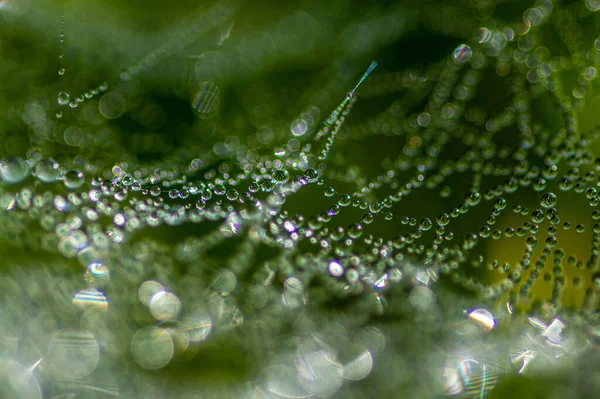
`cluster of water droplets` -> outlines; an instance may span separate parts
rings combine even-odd
[[[0,379],[7,373],[11,389],[25,397],[42,397],[37,380],[56,381],[55,394],[78,392],[143,395],[145,380],[126,387],[136,373],[126,359],[147,370],[157,370],[204,355],[222,367],[214,352],[229,348],[219,356],[234,358],[233,352],[248,352],[251,382],[233,391],[254,398],[351,396],[353,385],[369,376],[384,391],[403,385],[415,397],[422,391],[483,398],[507,375],[544,373],[598,354],[600,286],[600,209],[600,160],[592,148],[600,133],[596,127],[582,129],[578,122],[587,105],[586,92],[595,90],[600,47],[573,25],[600,8],[594,1],[557,8],[550,0],[541,0],[525,11],[520,22],[505,25],[488,18],[472,39],[425,69],[377,73],[374,63],[336,109],[309,105],[284,128],[262,124],[248,139],[232,132],[207,149],[183,148],[149,166],[124,153],[122,162],[99,166],[66,156],[57,162],[49,150],[32,147],[24,157],[12,156],[0,160],[0,218],[3,239],[9,247],[59,256],[45,263],[22,284],[32,303],[16,301],[24,267],[10,269],[2,283],[7,313],[42,311],[30,322],[8,320],[0,325],[14,356],[0,361]],[[77,98],[60,91],[56,102],[73,107],[105,91],[97,105],[106,120],[117,119],[126,111],[124,94],[103,84]],[[188,100],[201,124],[216,119],[224,93],[214,80],[201,80]],[[195,28],[187,28],[119,76],[124,83],[156,65],[159,56],[170,55]],[[477,100],[488,73],[505,83],[507,104],[491,114]],[[351,109],[367,98],[392,93],[398,97],[388,108],[362,122],[348,123]],[[381,157],[378,173],[350,148],[352,142],[368,144],[391,136],[395,145]],[[23,354],[18,351],[19,331],[45,330],[46,349]],[[572,58],[555,57],[545,45],[543,27],[553,26]],[[402,352],[433,338],[417,366]],[[218,6],[202,17],[216,24],[231,17]],[[66,144],[83,143],[69,126],[62,136]],[[572,91],[566,91],[561,73],[575,76]],[[547,123],[543,107],[553,106],[555,119]],[[82,278],[60,281],[75,267]],[[32,365],[29,369],[17,362],[16,352]],[[118,322],[123,307],[131,321]],[[560,206],[563,196],[578,209]],[[51,301],[43,304],[44,281]],[[410,320],[410,326],[385,320]],[[176,389],[166,384],[162,388],[173,394]]]

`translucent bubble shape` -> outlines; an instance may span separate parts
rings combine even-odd
[[[275,397],[286,398],[303,398],[312,396],[298,381],[296,370],[286,365],[277,364],[269,367],[263,371],[260,378],[265,380],[264,386],[268,392],[273,393]]]
[[[91,285],[97,288],[103,287],[109,282],[110,278],[110,272],[109,268],[105,265],[99,262],[93,262],[88,265],[84,278]]]
[[[149,304],[150,310],[153,316],[158,320],[163,321],[176,319],[181,309],[181,303],[178,297],[172,293],[164,291],[160,291],[155,294],[152,297]]]
[[[373,367],[373,359],[371,354],[369,350],[365,350],[355,358],[347,363],[343,367],[343,375],[344,379],[356,381],[363,379],[370,373]]]
[[[488,331],[494,328],[496,324],[495,318],[491,312],[485,309],[476,309],[469,313],[469,319],[486,330]]]
[[[167,365],[173,358],[175,351],[175,344],[170,334],[165,329],[157,327],[150,326],[139,330],[135,333],[131,340],[130,347],[131,354],[136,363],[143,368],[150,370],[154,370],[159,369]]]
[[[212,321],[207,311],[201,307],[195,307],[184,312],[180,320],[180,330],[187,335],[190,342],[197,343],[206,339],[212,330]]]
[[[99,343],[91,332],[83,330],[62,330],[55,333],[50,340],[48,347],[48,361],[52,366],[54,372],[64,378],[73,379],[81,379],[91,374],[96,367],[100,359]]]
[[[65,174],[63,178],[65,186],[71,189],[74,189],[80,187],[84,182],[84,176],[82,172],[77,170],[70,170]]]
[[[60,176],[60,166],[57,162],[50,158],[48,158],[41,161],[36,165],[35,172],[36,177],[41,181],[45,183],[52,183],[58,180]]]
[[[60,92],[57,97],[57,103],[62,106],[68,104],[70,100],[70,96],[68,93],[64,92]]]
[[[371,354],[376,356],[380,354],[384,351],[386,343],[385,337],[381,331],[377,328],[372,326],[368,326],[362,328],[356,332],[353,339],[353,343],[358,346],[366,348]]]
[[[303,388],[319,397],[328,396],[332,395],[341,387],[343,380],[343,371],[342,367],[335,359],[334,355],[330,352],[323,350],[303,354],[296,359],[296,366],[298,374],[298,380]]]
[[[20,183],[28,176],[29,172],[29,166],[25,160],[21,158],[17,157],[10,157],[0,161],[0,176],[5,183],[10,184]]]
[[[221,269],[214,277],[211,286],[216,292],[223,294],[229,294],[235,289],[237,280],[235,274],[229,270],[225,269]]]
[[[92,288],[93,289],[87,289],[77,292],[73,298],[73,304],[77,307],[81,309],[90,309],[90,308],[102,310],[108,308],[108,301],[105,295],[101,292],[97,290]]]
[[[138,297],[141,303],[146,306],[150,306],[150,301],[155,294],[164,290],[163,286],[159,283],[155,281],[150,280],[145,282],[141,284],[138,290]]]
[[[105,118],[110,119],[117,119],[125,112],[127,105],[126,101],[122,94],[115,92],[109,92],[102,96],[99,103],[99,111]]]
[[[463,63],[468,62],[472,55],[472,51],[469,46],[465,44],[461,44],[454,50],[453,54],[453,58],[456,63]]]
[[[282,300],[285,306],[289,308],[298,308],[302,306],[306,303],[306,299],[304,295],[304,286],[299,279],[294,277],[289,277],[284,283],[284,289],[281,295]]]
[[[600,0],[585,0],[585,5],[590,11],[595,12],[599,10],[600,10]]]
[[[216,115],[219,109],[221,92],[219,87],[214,83],[210,81],[200,82],[197,93],[192,101],[192,107],[197,111],[197,115],[204,119],[212,118]]]

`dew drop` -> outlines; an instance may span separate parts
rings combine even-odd
[[[63,178],[65,186],[72,189],[80,187],[84,182],[84,176],[82,172],[77,170],[70,170],[65,174]]]
[[[57,97],[57,103],[62,106],[68,104],[71,98],[69,94],[65,92],[60,92]]]
[[[13,184],[18,183],[22,181],[28,176],[29,172],[29,166],[25,160],[19,157],[10,157],[0,162],[0,175],[3,181],[8,184]]]
[[[453,58],[456,63],[463,63],[468,62],[472,55],[472,51],[469,46],[465,44],[461,44],[454,50],[453,54]]]

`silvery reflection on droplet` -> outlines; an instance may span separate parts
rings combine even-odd
[[[180,330],[187,335],[190,342],[197,343],[206,339],[212,330],[213,325],[210,316],[206,310],[200,307],[196,307],[188,310],[185,310],[180,320]]]
[[[420,268],[415,271],[413,279],[413,285],[417,285],[421,284],[427,286],[433,283],[437,282],[438,277],[436,273],[430,268]]]
[[[181,309],[181,303],[178,297],[173,293],[165,291],[160,291],[155,293],[150,300],[149,305],[150,311],[154,318],[161,321],[172,320],[177,317]]]
[[[292,122],[290,126],[290,130],[293,136],[302,136],[307,132],[308,126],[305,120],[303,119],[297,119]]]
[[[8,399],[42,399],[42,394],[40,385],[33,374],[33,367],[25,367],[14,360],[9,358],[0,359],[0,397]]]
[[[306,303],[306,298],[304,292],[304,286],[298,278],[294,277],[289,277],[284,283],[284,287],[283,292],[281,295],[282,301],[285,306],[289,308],[294,309],[298,308],[302,306]]]
[[[83,172],[76,170],[71,170],[67,172],[66,172],[64,176],[63,177],[64,184],[67,188],[76,189],[74,188],[79,188],[84,182],[84,176]]]
[[[531,361],[535,359],[536,355],[535,351],[531,349],[523,349],[521,350],[511,350],[509,354],[509,360],[511,364],[517,368],[517,373],[521,374],[526,371],[527,368]]]
[[[558,346],[562,346],[563,339],[561,335],[562,330],[564,329],[565,325],[559,318],[555,318],[550,325],[547,326],[541,334],[542,336],[546,338],[548,342],[552,345]]]
[[[341,387],[343,380],[343,374],[342,367],[335,358],[335,355],[325,350],[322,350],[314,352],[306,353],[296,358],[296,368],[298,372],[298,380],[304,389],[320,397],[333,395]]]
[[[108,301],[105,295],[101,292],[93,288],[82,290],[76,293],[73,298],[73,304],[81,309],[87,309],[91,308],[98,309],[106,309],[108,306]]]
[[[138,290],[138,297],[141,303],[146,306],[150,306],[150,301],[155,294],[159,292],[164,291],[164,287],[159,283],[155,281],[149,280],[141,284]]]
[[[347,363],[343,367],[343,377],[348,380],[357,381],[365,378],[371,371],[373,367],[373,359],[371,354],[369,350],[365,350],[355,358]]]
[[[22,158],[18,157],[10,157],[0,161],[0,176],[5,183],[10,184],[14,184],[22,182],[29,174],[29,166],[27,162]]]
[[[398,282],[402,280],[403,276],[403,275],[402,271],[398,268],[391,268],[389,271],[389,281],[392,282]]]
[[[486,330],[489,331],[495,327],[496,321],[493,314],[489,311],[485,309],[477,309],[470,312],[468,316],[472,321]]]
[[[58,105],[62,106],[68,104],[71,98],[69,94],[65,92],[60,92],[57,97],[57,101]]]
[[[357,345],[361,346],[367,349],[372,355],[376,356],[380,354],[384,351],[386,344],[386,340],[384,334],[377,327],[371,326],[367,326],[358,330],[355,334],[353,338],[353,343]]]
[[[342,276],[344,273],[344,269],[340,262],[336,260],[332,260],[329,262],[328,269],[329,271],[332,276],[337,277]]]
[[[35,172],[36,177],[41,181],[45,183],[52,183],[58,180],[60,176],[60,166],[57,162],[50,158],[48,158],[41,161],[36,165]]]
[[[135,362],[143,368],[150,370],[160,369],[168,364],[173,358],[175,351],[175,344],[170,334],[165,329],[157,327],[150,326],[138,330],[132,337],[130,345],[130,352]]]
[[[8,211],[12,210],[15,206],[16,202],[14,197],[12,194],[8,193],[3,193],[0,197],[0,209],[3,210]]]
[[[48,361],[56,373],[62,377],[72,379],[81,379],[91,374],[96,367],[100,359],[100,351],[98,342],[91,332],[84,330],[62,330],[55,333],[50,340],[48,347]]]
[[[382,275],[373,282],[373,286],[378,290],[383,289],[387,287],[388,279],[388,273],[385,273]]]
[[[471,48],[467,45],[465,44],[461,44],[454,50],[453,54],[453,58],[455,62],[459,64],[467,62],[471,57],[472,56],[472,52]]]

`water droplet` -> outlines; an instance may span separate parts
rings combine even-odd
[[[554,193],[550,192],[548,192],[541,197],[541,205],[546,208],[550,208],[555,206],[556,205],[557,197]]]
[[[71,98],[69,94],[65,92],[61,92],[58,94],[57,101],[58,105],[62,105],[60,106],[66,105],[68,104]]]
[[[0,162],[0,176],[5,183],[9,184],[13,184],[18,183],[22,181],[28,176],[29,172],[29,166],[25,160],[19,157],[10,157],[1,161]]]
[[[453,58],[456,63],[463,63],[468,62],[472,55],[472,51],[469,46],[465,44],[461,44],[454,50],[453,54]]]
[[[214,82],[201,82],[197,93],[192,102],[193,108],[197,111],[199,116],[203,118],[210,118],[216,115],[216,113],[219,109],[220,97],[221,96],[219,87]]]
[[[55,161],[49,158],[47,158],[38,163],[35,169],[35,174],[39,180],[45,183],[50,183],[54,182],[59,179],[60,173],[60,168],[59,164]]]
[[[84,182],[84,175],[81,171],[75,170],[69,170],[63,177],[64,182],[65,186],[72,189],[80,187]]]

